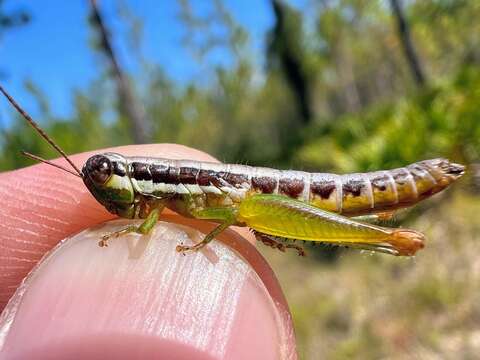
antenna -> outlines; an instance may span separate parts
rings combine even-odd
[[[55,150],[65,158],[65,159],[72,167],[80,177],[82,177],[82,173],[77,167],[69,158],[66,154],[40,127],[16,102],[6,91],[1,85],[0,87],[0,91],[8,100],[13,106],[27,121]],[[51,165],[57,167],[61,168],[71,173],[73,172],[67,170],[52,163],[29,153],[23,152],[23,154],[34,159]]]
[[[60,169],[78,177],[78,176],[81,177],[80,175],[75,172],[61,166],[52,162],[35,155],[27,152],[25,151],[21,151],[22,155],[34,159],[34,160],[48,164],[52,166]]]

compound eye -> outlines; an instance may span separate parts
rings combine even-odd
[[[109,159],[102,155],[95,155],[87,160],[86,167],[87,173],[91,180],[95,183],[99,185],[104,185],[110,177],[112,173],[112,165]]]

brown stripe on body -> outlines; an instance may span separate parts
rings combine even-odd
[[[196,183],[201,186],[214,186],[218,188],[226,185],[226,182],[218,175],[222,172],[224,172],[226,165],[222,164],[207,163],[203,163],[199,170],[196,176]]]
[[[209,187],[215,187],[217,191],[212,191],[212,189],[204,188],[204,192],[206,193],[208,206],[230,206],[232,202],[237,203],[244,199],[250,187],[250,178],[251,168],[246,166],[240,165],[210,164],[204,164],[197,177],[197,182],[200,186]]]
[[[310,192],[310,197],[309,201],[312,205],[328,211],[341,212],[341,187],[336,185],[339,184],[340,177],[337,175],[325,173],[314,173],[311,175]]]
[[[226,174],[225,172],[215,172],[213,171],[209,173],[209,179],[208,177],[209,183],[218,188],[220,188],[229,185],[224,179],[223,176],[227,175]]]
[[[274,194],[278,193],[279,184],[279,180],[281,171],[279,170],[272,169],[260,167],[256,167],[251,169],[252,172],[250,181],[251,183],[251,192],[255,193],[264,194]]]
[[[287,195],[288,196],[292,198],[297,198],[303,193],[304,185],[304,181],[301,179],[295,179],[283,178],[279,180],[279,194]]]
[[[350,174],[341,176],[342,186],[342,213],[356,213],[360,211],[373,208],[374,204],[374,199],[373,199],[371,186],[367,174]]]
[[[316,182],[311,184],[311,192],[316,195],[319,195],[321,199],[329,199],[332,193],[336,190],[336,186],[335,181],[328,181],[328,180],[324,182]]]
[[[371,184],[372,188],[374,203],[376,207],[387,207],[398,203],[398,196],[396,186],[393,178],[388,171],[382,171],[378,172],[366,173]]]
[[[212,171],[204,169],[200,169],[200,170],[197,176],[197,184],[201,186],[207,186],[211,185],[210,180],[211,175],[212,177]]]
[[[411,173],[405,168],[400,168],[389,171],[394,180],[398,196],[398,200],[400,204],[409,204],[415,202],[418,198],[418,194],[415,182],[413,177]]]
[[[209,164],[200,170],[196,180],[198,185],[203,186],[214,186],[218,188],[229,187],[236,189],[248,187],[249,183],[248,168],[238,165],[213,164]]]
[[[199,169],[198,168],[190,167],[180,167],[179,170],[179,182],[183,184],[197,184],[197,174],[199,173]]]
[[[150,169],[154,183],[176,184],[186,184],[191,185],[196,184],[200,186],[207,186],[241,188],[249,184],[249,177],[245,168],[233,165],[203,163],[199,166],[194,166],[194,161],[179,160],[168,163],[158,164],[154,163],[150,164]],[[141,168],[138,164],[135,166]]]
[[[407,170],[411,173],[416,185],[418,196],[427,195],[431,194],[437,183],[435,179],[424,166],[420,163],[415,163],[407,166]]]
[[[350,195],[353,197],[358,197],[362,194],[362,190],[365,186],[365,182],[363,178],[355,179],[349,179],[350,175],[349,174],[347,179],[343,179],[343,193],[344,197]]]
[[[152,180],[152,176],[150,172],[149,165],[149,164],[142,162],[132,162],[131,165],[131,169],[130,173],[132,177],[136,180],[141,181],[148,181]]]
[[[165,183],[167,182],[169,171],[169,166],[162,164],[150,164],[150,172],[152,176],[152,180],[154,184]]]
[[[230,173],[225,179],[228,183],[234,186],[244,186],[249,185],[249,179],[248,175],[244,174],[236,173]]]
[[[231,172],[235,169],[229,169],[230,171],[222,171],[214,175],[216,177],[221,179],[229,185],[233,187],[241,187],[249,183],[249,176],[243,173],[237,173]]]
[[[382,192],[386,191],[390,178],[385,174],[382,174],[378,176],[371,176],[371,181],[370,179],[373,188],[378,190],[378,191]]]
[[[280,173],[278,188],[278,194],[287,196],[291,198],[296,199],[309,200],[307,199],[303,199],[302,195],[307,181],[307,176],[311,175],[309,174],[297,171],[288,170]]]
[[[251,182],[252,189],[259,193],[268,194],[272,194],[276,188],[277,186],[277,182],[274,178],[266,176],[262,176],[258,177],[252,177]]]
[[[179,180],[180,172],[180,168],[175,166],[170,166],[168,170],[165,183],[170,184],[174,184],[176,185],[180,183],[180,178]]]

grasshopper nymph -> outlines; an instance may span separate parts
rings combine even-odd
[[[124,218],[145,220],[139,226],[131,225],[117,232],[105,235],[98,244],[107,247],[108,239],[132,232],[148,234],[156,223],[163,208],[167,207],[184,216],[213,221],[220,225],[206,235],[202,241],[192,246],[177,246],[177,251],[182,252],[200,249],[231,225],[251,227],[258,240],[283,251],[287,248],[295,248],[301,256],[305,253],[300,246],[284,242],[297,239],[360,248],[397,255],[414,255],[416,251],[424,246],[424,235],[414,230],[387,228],[371,224],[362,220],[381,217],[398,209],[410,206],[446,188],[464,173],[464,166],[441,159],[425,160],[398,169],[357,174],[340,175],[324,173],[312,173],[228,164],[146,157],[128,157],[113,153],[98,154],[88,158],[81,171],[1,86],[1,91],[15,108],[36,130],[71,166],[74,171],[67,169],[31,154],[23,152],[26,156],[59,168],[81,178],[93,196],[110,212]]]

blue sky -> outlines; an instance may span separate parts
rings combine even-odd
[[[0,81],[34,116],[38,113],[34,99],[25,89],[23,84],[26,79],[32,80],[48,97],[53,114],[59,116],[68,116],[71,111],[71,90],[77,88],[85,88],[102,68],[102,59],[89,48],[91,37],[90,29],[87,25],[88,0],[57,1],[7,0],[4,5],[4,11],[8,12],[15,9],[24,9],[30,13],[32,20],[28,25],[5,32],[0,39],[0,71],[6,74]],[[178,18],[179,7],[176,1],[163,1],[147,0],[143,1],[123,0],[135,14],[144,21],[143,53],[149,62],[161,64],[169,77],[178,82],[183,83],[201,79],[205,69],[193,57],[191,52],[181,43],[186,30]],[[271,27],[274,21],[269,0],[252,1],[225,0],[225,5],[239,23],[249,31],[252,51],[261,64],[266,33]],[[118,0],[104,0],[98,2],[107,23],[115,35],[115,46],[121,64],[130,71],[135,71],[135,63],[129,53],[127,44],[125,23],[118,19]],[[228,64],[228,53],[221,51],[213,52],[208,61],[209,66],[216,63]],[[210,1],[191,1],[199,14],[208,12]],[[7,118],[11,118],[8,105],[4,101],[0,101],[0,117],[5,124]],[[301,7],[304,1],[291,1]]]

